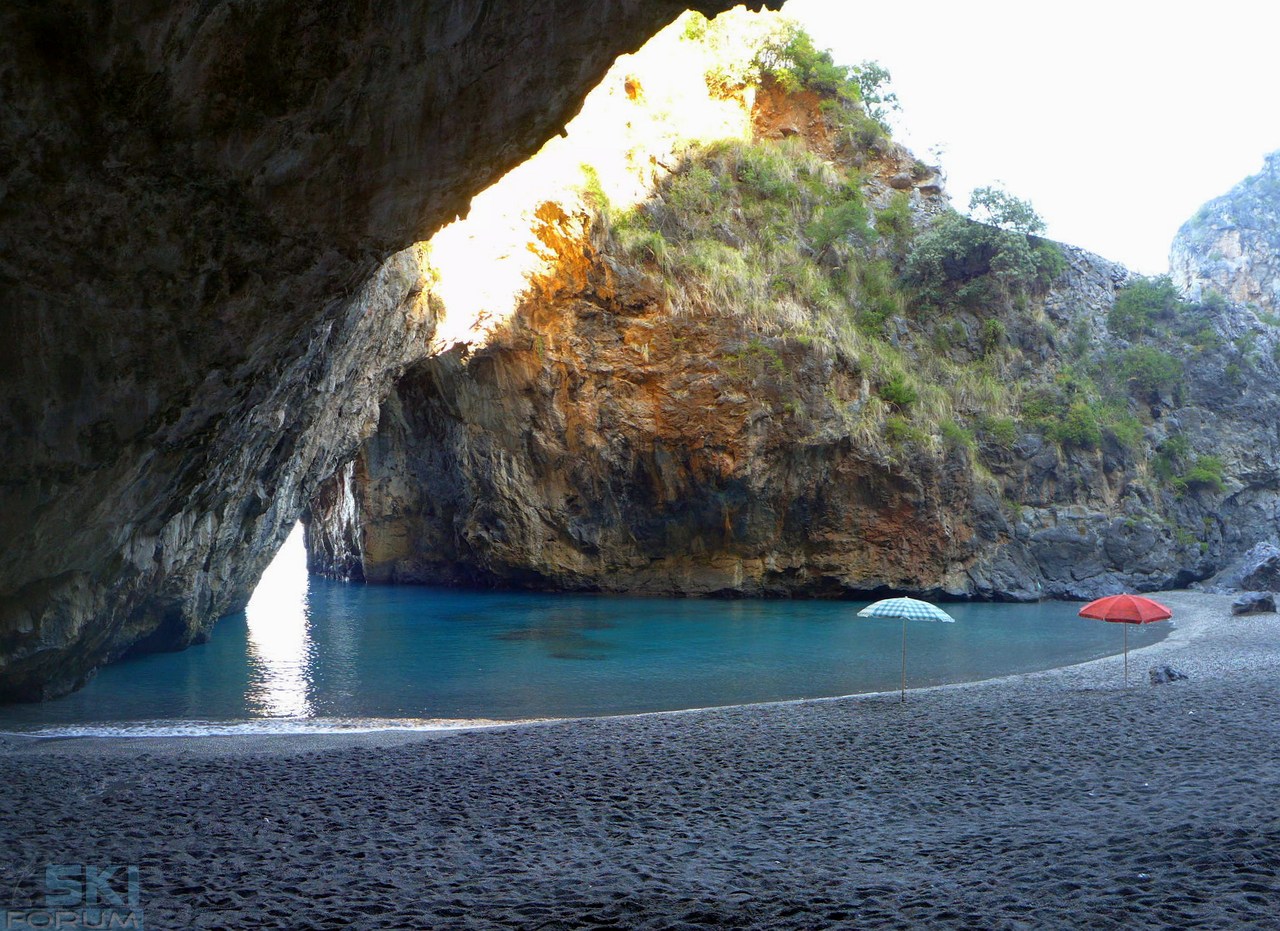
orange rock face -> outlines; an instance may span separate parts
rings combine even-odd
[[[939,464],[929,458],[895,463],[850,442],[840,410],[864,400],[861,376],[835,355],[800,342],[758,336],[744,319],[709,308],[676,315],[648,276],[620,265],[592,244],[589,218],[548,203],[538,211],[537,242],[556,257],[550,273],[537,279],[513,321],[487,347],[470,355],[450,353],[420,365],[402,381],[357,469],[365,577],[371,581],[449,582],[677,594],[830,595],[888,587],[947,587],[948,573],[965,563],[974,550],[968,466]]]

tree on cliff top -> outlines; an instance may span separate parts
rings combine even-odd
[[[981,186],[973,190],[970,200],[969,208],[972,219],[1007,231],[1029,235],[1037,235],[1045,230],[1046,224],[1029,202],[995,186]]]
[[[788,22],[781,31],[764,42],[755,57],[754,62],[760,74],[771,76],[788,94],[808,89],[823,95],[857,102],[861,100],[860,89],[851,67],[836,64],[830,52],[818,49],[809,35],[796,24]]]
[[[810,35],[795,21],[779,16],[763,16],[735,10],[710,20],[698,13],[690,13],[684,26],[683,39],[705,48],[710,63],[706,77],[711,86],[730,90],[760,83],[766,75],[791,94],[807,88],[823,97],[861,109],[884,136],[890,134],[889,113],[900,109],[898,97],[889,87],[891,75],[880,63],[870,60],[850,66],[836,64],[829,50],[818,49]]]
[[[897,111],[901,109],[897,94],[888,89],[891,78],[891,73],[877,62],[868,60],[853,67],[853,74],[859,88],[860,94],[868,115],[880,125],[885,131],[889,133],[888,116],[890,111]]]

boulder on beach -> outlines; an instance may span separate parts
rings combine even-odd
[[[1239,615],[1272,612],[1276,611],[1275,595],[1271,592],[1263,591],[1248,591],[1240,594],[1232,603],[1232,615]]]
[[[1176,681],[1187,680],[1188,676],[1170,666],[1166,665],[1165,666],[1153,667],[1149,670],[1149,677],[1151,685],[1156,685],[1165,684]]]

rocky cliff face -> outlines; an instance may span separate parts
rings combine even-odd
[[[862,448],[848,433],[844,409],[866,398],[864,379],[848,359],[785,339],[760,339],[743,319],[728,314],[673,321],[644,277],[596,257],[581,287],[525,306],[512,332],[475,354],[453,352],[417,367],[400,382],[384,411],[384,427],[362,447],[354,493],[364,575],[369,581],[487,584],[654,593],[765,595],[830,595],[848,591],[955,584],[948,570],[975,555],[974,512],[999,511],[996,501],[977,501],[964,464],[915,455],[897,467],[879,450]]]
[[[457,350],[412,367],[385,404],[379,426],[330,500],[313,506],[313,540],[329,538],[335,564],[313,544],[314,568],[378,582],[415,582],[700,595],[852,595],[894,590],[995,598],[1092,597],[1117,588],[1151,590],[1199,580],[1278,527],[1276,401],[1270,390],[1246,389],[1229,398],[1221,380],[1237,355],[1232,347],[1190,369],[1184,397],[1146,430],[1145,452],[1127,449],[1109,437],[1095,450],[1060,445],[1033,431],[938,449],[912,440],[887,447],[852,430],[849,412],[874,400],[858,361],[799,339],[762,335],[740,316],[710,312],[674,318],[644,275],[590,251],[586,275],[552,297],[531,294],[509,329],[476,352]],[[1067,322],[1105,314],[1124,270],[1071,249],[1069,268],[1046,297]],[[1152,478],[1144,456],[1173,434],[1227,459],[1225,488],[1170,489]]]
[[[1280,511],[1276,505],[1276,467],[1280,426],[1275,399],[1280,370],[1280,151],[1267,155],[1261,172],[1238,183],[1230,192],[1205,204],[1177,232],[1170,250],[1171,274],[1181,290],[1210,307],[1216,328],[1241,352],[1236,363],[1200,379],[1198,389],[1206,401],[1196,420],[1204,435],[1221,444],[1233,466],[1232,472],[1243,487],[1227,499],[1225,513],[1215,516],[1235,542],[1215,582],[1219,591],[1240,588],[1239,559],[1250,560],[1239,550],[1256,540],[1260,552],[1269,552],[1280,539]],[[1217,422],[1218,411],[1226,412],[1229,422]],[[1244,588],[1259,580],[1249,579]]]
[[[35,699],[71,689],[101,663],[132,649],[175,649],[205,635],[214,617],[239,607],[302,504],[371,426],[388,380],[427,340],[434,323],[415,256],[402,251],[466,209],[469,197],[525,158],[565,123],[617,54],[635,48],[690,3],[607,0],[585,12],[578,3],[409,0],[387,4],[253,0],[243,3],[17,2],[0,10],[0,382],[0,430],[7,451],[0,469],[0,699]],[[712,1],[692,5],[713,12],[730,4]]]
[[[1049,280],[1014,293],[993,265],[1000,240],[965,227],[951,233],[979,244],[940,260],[942,280],[931,292],[920,271],[947,218],[938,175],[864,126],[851,133],[810,90],[788,93],[768,83],[747,103],[758,148],[710,145],[685,154],[637,212],[599,206],[598,197],[544,203],[533,212],[534,248],[547,258],[502,324],[410,369],[385,403],[377,432],[309,512],[313,569],[376,582],[418,582],[703,595],[833,596],[894,590],[989,598],[1091,597],[1121,589],[1152,590],[1201,580],[1280,526],[1280,410],[1273,336],[1257,332],[1253,312],[1232,303],[1183,304],[1172,297],[1134,328],[1114,314],[1118,293],[1147,294],[1122,267],[1066,246]],[[757,219],[769,230],[756,241],[747,234]],[[882,275],[914,284],[896,292]]]
[[[1206,204],[1178,230],[1170,254],[1171,271],[1180,288],[1196,299],[1213,291],[1234,303],[1254,305],[1273,314],[1280,313],[1280,151],[1266,156],[1262,171],[1242,181],[1228,193]]]

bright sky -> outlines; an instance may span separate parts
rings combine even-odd
[[[1080,0],[1062,5],[1014,0],[913,0],[907,4],[860,0],[789,0],[782,13],[796,19],[843,65],[874,59],[890,70],[902,107],[894,134],[926,161],[936,161],[929,148],[939,144],[953,202],[964,211],[972,187],[1001,182],[1014,194],[1030,200],[1048,224],[1049,236],[1084,247],[1147,274],[1166,271],[1168,247],[1176,229],[1202,204],[1261,168],[1264,154],[1280,148],[1280,5],[1271,0],[1216,0],[1210,4],[1174,0]]]

